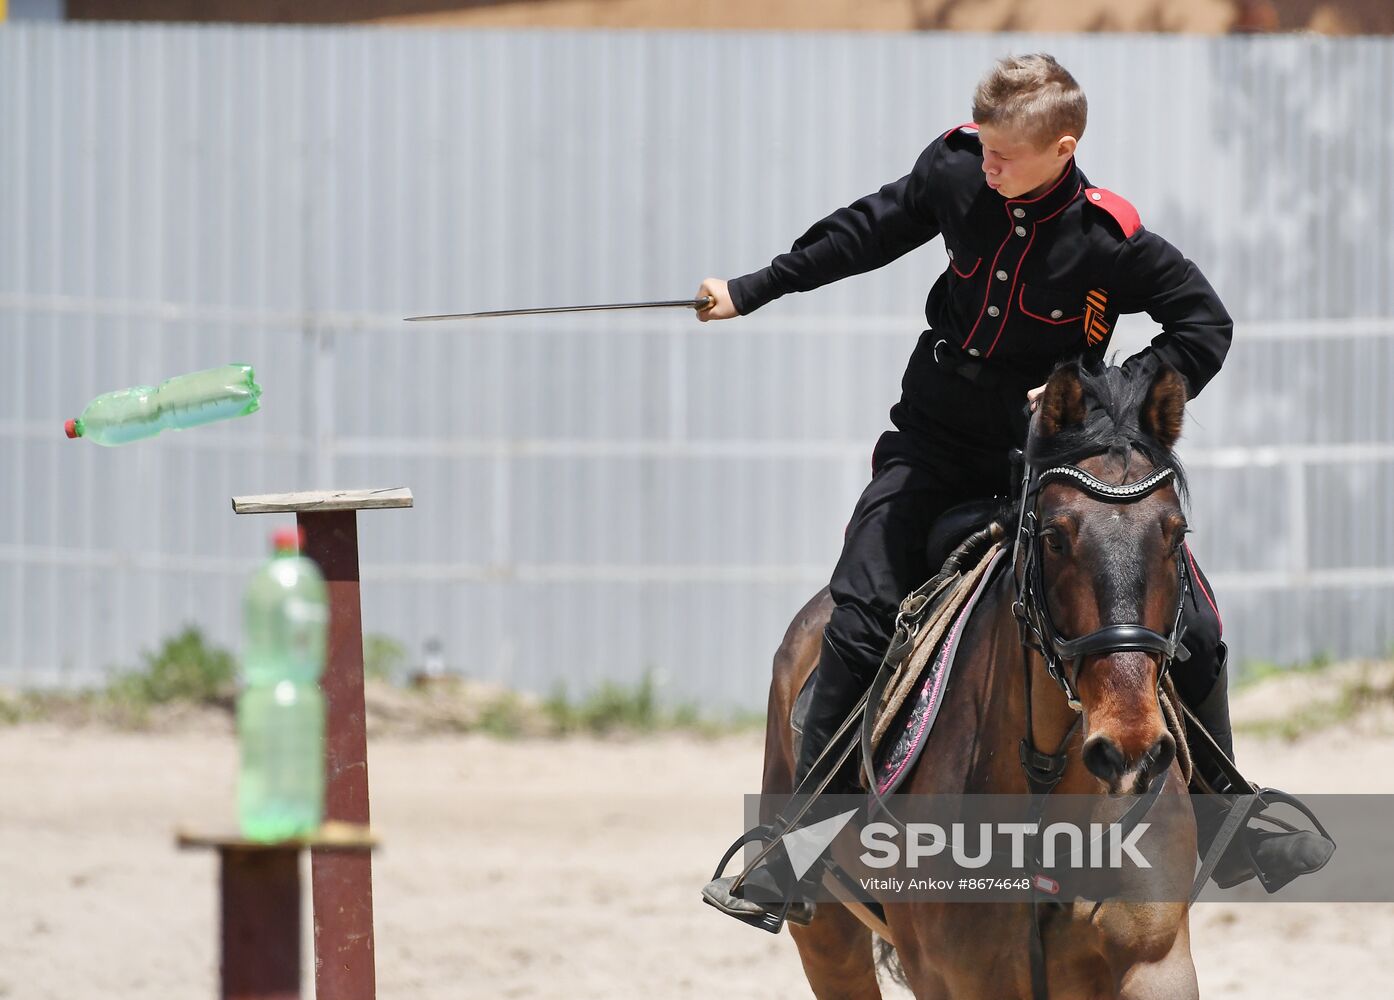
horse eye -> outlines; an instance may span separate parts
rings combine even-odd
[[[1058,534],[1053,528],[1042,533],[1042,537],[1047,547],[1053,552],[1059,553],[1064,551],[1064,546],[1061,542]]]

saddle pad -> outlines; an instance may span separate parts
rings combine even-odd
[[[877,749],[875,760],[877,792],[883,796],[893,793],[909,772],[927,741],[937,716],[965,627],[1002,563],[1006,548],[999,550],[970,597],[959,612],[928,664],[914,693],[905,700]]]
[[[802,736],[805,730],[806,722],[813,700],[813,692],[818,673],[818,668],[816,664],[805,680],[796,697],[790,713],[790,725],[794,734],[793,752],[796,760],[799,756]],[[947,581],[933,597],[926,617],[932,617],[935,610],[952,597],[954,589],[951,581]]]

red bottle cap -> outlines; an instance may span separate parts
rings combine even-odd
[[[70,439],[74,439],[79,436],[76,425],[76,419],[68,419],[65,423],[64,428],[66,436]]]
[[[279,552],[299,552],[305,544],[305,533],[303,528],[297,527],[278,528],[273,534],[272,539],[274,551]]]

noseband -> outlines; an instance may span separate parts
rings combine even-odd
[[[1176,559],[1179,581],[1177,603],[1169,636],[1163,635],[1139,623],[1114,623],[1074,639],[1063,638],[1051,615],[1046,597],[1038,504],[1042,487],[1057,482],[1069,485],[1103,502],[1128,504],[1144,498],[1172,480],[1175,470],[1162,467],[1138,482],[1121,485],[1107,484],[1075,465],[1063,465],[1050,468],[1036,476],[1029,465],[1023,483],[1014,565],[1024,556],[1013,613],[1017,620],[1023,646],[1041,653],[1048,672],[1061,688],[1073,709],[1081,711],[1077,679],[1085,656],[1126,651],[1138,651],[1160,654],[1159,687],[1171,662],[1190,656],[1180,641],[1184,632],[1182,613],[1190,575],[1178,548]]]

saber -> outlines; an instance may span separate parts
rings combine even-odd
[[[411,322],[474,319],[515,316],[663,308],[689,308],[700,311],[710,308],[714,303],[714,299],[708,295],[693,299],[671,300],[629,303],[569,306],[487,311],[459,314],[430,315],[407,317],[404,321]]]

